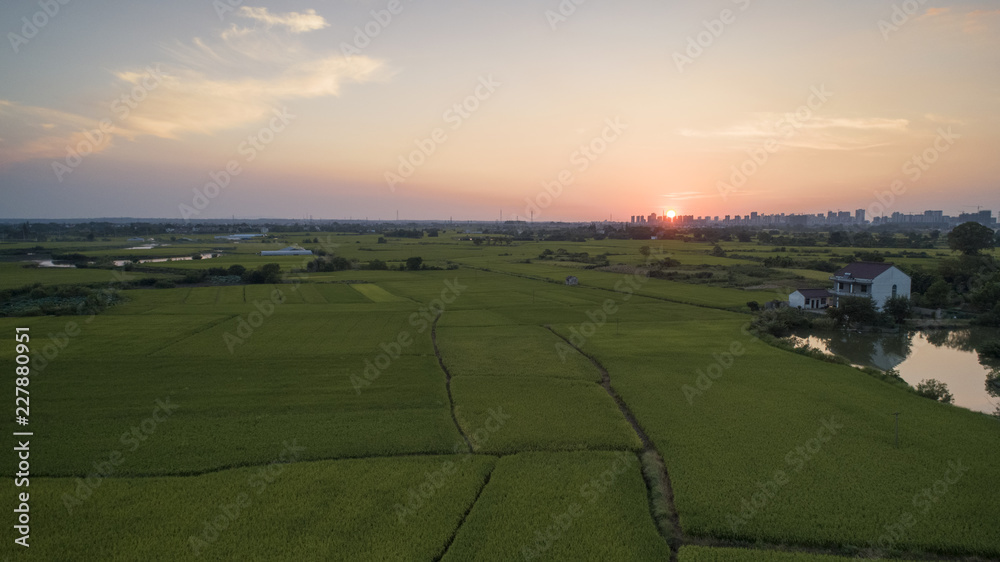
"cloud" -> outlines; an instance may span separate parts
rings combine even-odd
[[[93,152],[105,151],[119,139],[135,140],[147,136],[179,140],[190,135],[209,135],[263,121],[272,111],[295,99],[339,96],[345,84],[366,82],[383,78],[385,74],[383,61],[363,56],[346,57],[338,53],[315,53],[293,38],[293,33],[326,26],[325,21],[314,14],[271,14],[263,9],[251,9],[250,16],[272,24],[262,29],[229,28],[208,41],[196,38],[185,44],[178,43],[164,48],[170,60],[150,67],[119,70],[114,73],[116,92],[91,104],[95,109],[91,115],[80,115],[47,108],[0,100],[0,127],[6,134],[0,146],[0,165],[38,158],[61,158],[104,119],[114,125]]]
[[[939,16],[950,12],[950,8],[946,7],[942,7],[938,8],[934,7],[930,7],[923,15],[921,15],[919,19],[923,19],[928,18]]]
[[[995,29],[1000,21],[1000,10],[983,10],[975,10],[966,14],[962,26],[963,31],[968,34],[973,34],[987,32],[991,32],[991,27]]]
[[[268,26],[283,26],[293,33],[301,33],[321,29],[329,26],[325,19],[316,13],[314,9],[309,9],[304,13],[293,12],[273,14],[265,7],[244,7],[239,10],[238,15],[261,22]]]
[[[905,119],[826,117],[813,116],[805,119],[797,117],[793,114],[757,113],[745,122],[735,124],[725,128],[710,130],[681,129],[676,132],[682,136],[691,138],[722,139],[734,146],[726,147],[742,149],[758,145],[773,138],[781,146],[787,148],[806,148],[818,150],[861,150],[888,144],[909,130],[909,121]]]
[[[675,192],[662,194],[662,197],[675,201],[682,201],[709,198],[711,195],[695,191],[683,191],[681,192]]]
[[[924,115],[925,119],[934,123],[943,124],[964,124],[965,122],[961,120],[937,114],[932,113],[928,113]]]
[[[920,16],[917,20],[932,22],[936,29],[946,31],[955,31],[970,35],[986,34],[991,36],[995,35],[996,29],[1000,23],[1000,10],[989,10],[979,9],[963,12],[959,12],[946,7],[938,8],[927,8],[925,13]]]

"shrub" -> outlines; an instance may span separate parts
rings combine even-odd
[[[883,313],[892,321],[898,324],[903,322],[912,314],[912,305],[909,297],[899,296],[888,298],[883,307]]]
[[[411,257],[406,260],[405,265],[406,269],[412,271],[420,270],[422,266],[423,262],[422,257]]]
[[[953,402],[953,396],[948,389],[947,385],[935,379],[927,379],[920,382],[915,389],[919,395],[949,404]]]
[[[751,330],[777,337],[783,337],[789,335],[793,330],[810,327],[810,321],[801,310],[788,307],[759,311],[751,321]]]

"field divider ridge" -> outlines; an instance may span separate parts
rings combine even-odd
[[[454,531],[448,539],[439,555],[434,558],[435,562],[439,561],[445,556],[455,540],[460,530],[482,495],[485,489],[489,484],[492,474],[496,469],[496,463],[494,463],[485,477],[483,482],[469,506],[464,513],[456,526]]]
[[[474,452],[471,441],[462,428],[457,418],[455,411],[455,405],[451,388],[452,375],[446,366],[441,355],[437,340],[437,327],[438,323],[443,313],[436,316],[432,325],[431,338],[434,352],[440,367],[445,374],[446,382],[446,389],[449,402],[451,416],[458,431],[465,443],[470,453]]]
[[[649,437],[627,405],[614,389],[611,383],[610,373],[595,357],[585,352],[567,338],[553,329],[551,325],[544,325],[547,329],[589,360],[601,374],[601,385],[616,404],[622,414],[631,426],[643,445],[643,452],[640,458],[644,480],[647,484],[650,514],[671,550],[671,559],[676,561],[678,550],[682,542],[682,532],[678,514],[675,507],[672,485],[662,456],[657,450]]]
[[[241,315],[237,314],[230,314],[223,318],[208,322],[207,324],[199,326],[173,339],[158,349],[149,353],[147,356],[152,356],[163,351],[176,344],[189,338],[211,329],[230,320],[237,318]]]

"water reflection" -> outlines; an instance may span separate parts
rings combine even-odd
[[[130,263],[136,264],[155,263],[163,263],[177,261],[190,261],[194,259],[192,256],[180,256],[182,257],[162,258],[156,258],[132,260],[116,260],[113,262],[116,267],[120,267]],[[206,253],[201,253],[201,259],[206,260],[217,256],[220,254]]]
[[[984,328],[973,329],[917,331],[893,333],[825,332],[801,332],[789,338],[799,344],[806,343],[812,347],[844,357],[854,365],[874,367],[884,370],[896,369],[907,383],[914,386],[925,379],[934,378],[946,383],[955,398],[955,405],[993,414],[1000,404],[1000,360],[991,358],[981,353],[992,342],[1000,342],[1000,330]]]

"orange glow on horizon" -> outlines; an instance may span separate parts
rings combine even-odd
[[[673,210],[669,210],[666,214],[666,216],[670,219],[672,219],[676,217],[676,212]]]

